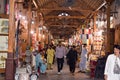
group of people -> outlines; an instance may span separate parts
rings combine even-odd
[[[41,55],[40,55],[41,53],[36,55],[36,69],[40,68],[41,72],[41,73],[45,73],[46,69],[52,69],[52,65],[55,57],[55,60],[56,58],[57,64],[58,74],[61,74],[63,67],[64,62],[64,58],[66,58],[67,62],[67,63],[69,66],[70,73],[72,73],[74,75],[76,64],[78,57],[78,53],[76,49],[76,46],[72,46],[68,49],[60,43],[59,43],[57,47],[54,50],[52,46],[48,46],[48,49],[46,50],[47,58],[46,57],[47,61],[46,59],[47,64],[46,65],[44,60],[40,60]],[[114,54],[109,55],[106,61],[104,71],[104,76],[105,80],[120,80],[120,45],[115,45],[114,48]],[[80,59],[80,64],[79,62],[80,71],[78,72],[85,72],[86,68],[87,56],[87,50],[86,46],[88,45],[84,44],[82,48]]]
[[[40,73],[45,74],[46,74],[46,70],[51,70],[53,69],[52,66],[55,59],[57,62],[57,67],[58,73],[56,74],[61,74],[63,68],[65,57],[67,61],[67,63],[69,66],[70,73],[74,75],[75,70],[77,61],[78,61],[78,53],[76,49],[76,45],[75,47],[74,45],[68,48],[61,44],[61,42],[59,42],[59,43],[55,49],[53,47],[55,46],[49,45],[48,46],[46,50],[41,48],[40,44],[38,47],[38,50],[35,50],[34,54],[35,58],[35,65],[34,63],[35,68],[39,75]],[[87,57],[86,56],[87,53],[86,44],[84,44],[83,47],[81,54],[81,59],[79,67],[80,65],[80,72],[85,72],[86,66]]]
[[[43,73],[41,74],[46,74],[46,70],[48,69],[48,70],[52,69],[52,63],[53,65],[55,51],[51,45],[48,46],[47,51],[46,49],[42,49],[40,46],[39,44],[38,49],[39,50],[36,50],[32,53],[36,55],[33,56],[35,57],[34,60],[35,64],[32,66],[35,66],[35,70],[39,73],[37,74]]]

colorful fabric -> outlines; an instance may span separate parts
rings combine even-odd
[[[87,56],[86,57],[87,53],[87,49],[86,48],[82,48],[81,56],[80,65],[80,70],[85,70],[86,68]]]
[[[46,53],[47,53],[47,63],[48,63],[52,64],[53,62],[54,55],[55,53],[54,49],[48,49]]]
[[[37,54],[36,57],[36,70],[38,70],[38,66],[40,68],[40,72],[43,73],[45,73],[46,69],[46,64],[44,63],[40,54]]]

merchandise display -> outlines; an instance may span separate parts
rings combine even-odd
[[[5,71],[5,65],[6,61],[5,63],[7,57],[8,45],[8,23],[9,23],[8,19],[6,19],[0,18],[0,45],[1,43],[0,48],[0,73],[4,73]]]
[[[1,69],[5,68],[5,61],[7,57],[7,53],[0,53],[0,68],[3,68]]]

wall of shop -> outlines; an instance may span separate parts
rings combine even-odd
[[[111,10],[115,11],[115,7],[116,5],[116,10],[118,13],[116,16],[114,24],[115,24],[115,26],[119,24],[120,24],[120,0],[115,0],[115,1],[112,6],[113,6],[113,9]]]
[[[112,3],[113,9],[112,8],[113,12],[115,9],[115,5],[116,7],[116,11],[119,13],[116,14],[116,18],[114,20],[115,32],[115,40],[114,44],[120,44],[120,0],[115,0],[113,4]]]
[[[120,0],[115,0],[117,1],[116,4],[118,13],[117,17],[118,16],[115,20],[115,44],[120,44]]]
[[[120,5],[117,10],[118,12],[118,16],[115,20],[115,25],[116,25],[120,24]]]

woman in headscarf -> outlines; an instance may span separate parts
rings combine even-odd
[[[36,69],[40,75],[40,73],[44,73],[42,74],[46,73],[46,65],[43,59],[42,58],[41,53],[42,55],[42,49],[36,56],[35,61],[36,59]]]

